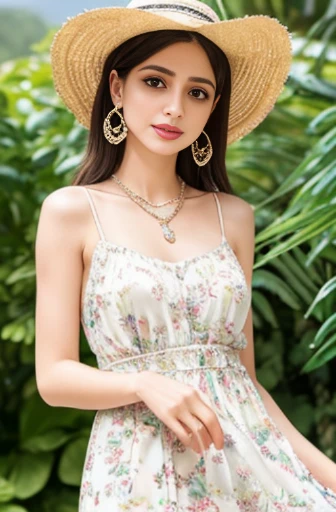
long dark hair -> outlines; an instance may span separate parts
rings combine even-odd
[[[193,158],[190,146],[180,151],[177,157],[176,171],[189,186],[205,191],[218,191],[233,193],[226,171],[225,158],[227,143],[228,117],[231,91],[231,74],[229,62],[223,51],[211,41],[197,32],[180,30],[160,30],[142,34],[127,40],[110,53],[105,62],[101,79],[97,91],[93,106],[90,129],[86,151],[82,164],[74,178],[72,185],[84,185],[98,183],[107,179],[120,167],[124,155],[125,145],[125,140],[117,145],[110,144],[106,139],[103,132],[103,123],[106,116],[115,106],[112,101],[109,86],[109,76],[112,69],[116,69],[120,78],[125,79],[132,69],[159,51],[177,42],[197,42],[202,46],[208,57],[216,78],[216,87],[215,98],[222,94],[204,129],[210,138],[213,149],[213,154],[208,164],[199,169]],[[112,126],[119,124],[117,116],[112,116],[111,121]],[[206,141],[203,134],[199,140],[199,146],[203,147]]]

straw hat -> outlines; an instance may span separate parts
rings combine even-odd
[[[231,96],[228,127],[228,145],[254,129],[267,115],[273,108],[277,98],[282,91],[290,69],[291,59],[291,35],[286,27],[275,18],[265,15],[255,15],[221,21],[213,10],[206,4],[197,0],[133,0],[125,7],[110,7],[87,10],[67,20],[55,35],[51,47],[51,62],[54,82],[56,91],[68,108],[83,126],[90,128],[91,111],[105,61],[108,55],[123,42],[142,33],[164,29],[197,31],[212,41],[225,52],[231,66]]]

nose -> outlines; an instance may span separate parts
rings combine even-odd
[[[180,118],[184,116],[184,110],[182,98],[180,93],[176,93],[175,95],[170,97],[170,101],[168,101],[163,111],[165,115],[170,116],[171,119]]]

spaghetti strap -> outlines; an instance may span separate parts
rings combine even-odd
[[[214,192],[213,194],[216,201],[220,223],[222,238],[221,242],[222,244],[225,240],[226,239],[224,229],[224,225],[223,221],[222,210],[219,199],[218,200],[217,193]]]
[[[101,239],[105,241],[105,238],[103,230],[100,223],[99,219],[94,203],[94,202],[90,192],[89,194],[89,190],[84,186],[83,187],[88,197],[89,202],[94,219],[99,233]]]

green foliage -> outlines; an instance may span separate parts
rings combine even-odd
[[[307,42],[314,45],[315,56],[312,58],[310,44],[297,48],[290,79],[272,112],[251,134],[227,149],[228,172],[235,191],[254,206],[256,219],[256,258],[254,268],[252,300],[257,377],[302,433],[308,437],[329,456],[336,460],[336,391],[332,373],[336,365],[335,66],[330,67],[326,37],[326,15],[309,32]],[[41,202],[55,189],[72,183],[72,173],[80,163],[88,135],[64,107],[53,88],[48,55],[45,52],[51,42],[52,31],[35,48],[40,53],[3,64],[0,75],[0,512],[74,512],[78,510],[78,488],[94,412],[50,407],[38,395],[34,373],[35,284],[34,245]],[[97,366],[81,330],[81,362]],[[233,10],[243,9],[243,2],[225,2],[223,7],[230,17]],[[292,12],[279,2],[271,2],[277,12]],[[322,42],[309,40],[309,38],[319,36]]]

